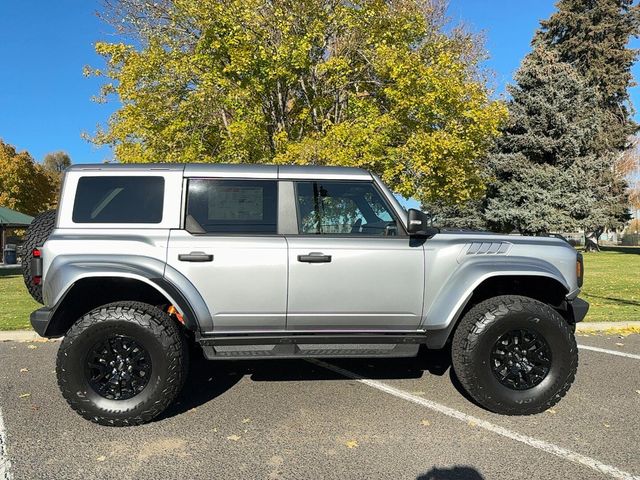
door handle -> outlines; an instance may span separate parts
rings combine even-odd
[[[307,255],[298,255],[298,261],[308,263],[326,263],[331,262],[331,255],[325,255],[319,252],[312,252]]]
[[[209,262],[213,261],[214,257],[212,254],[207,254],[203,252],[191,252],[187,254],[178,254],[178,261],[193,262]]]

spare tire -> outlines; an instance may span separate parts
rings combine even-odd
[[[23,245],[22,266],[23,276],[26,287],[33,298],[39,303],[43,304],[42,288],[42,284],[34,284],[31,273],[31,261],[33,258],[33,250],[42,246],[50,235],[55,226],[57,210],[50,210],[36,216],[28,228],[26,234],[26,239]]]

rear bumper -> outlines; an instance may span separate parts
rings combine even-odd
[[[48,307],[43,307],[31,313],[30,317],[30,321],[33,328],[39,335],[43,337],[47,337],[46,332],[49,324],[54,312],[54,310]]]

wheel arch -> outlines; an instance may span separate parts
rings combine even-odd
[[[44,336],[51,337],[64,335],[70,326],[84,314],[99,306],[118,301],[137,301],[153,305],[172,304],[182,316],[186,328],[194,332],[210,329],[211,317],[204,301],[193,285],[175,270],[165,267],[165,263],[152,259],[138,259],[138,264],[130,258],[119,258],[117,265],[112,258],[105,262],[101,262],[94,257],[91,261],[56,258],[50,269],[45,280],[45,299],[51,307],[51,315]]]
[[[514,263],[507,269],[497,269],[488,265],[474,265],[465,271],[453,276],[447,284],[454,287],[443,288],[427,313],[424,327],[427,331],[427,347],[436,349],[444,347],[461,319],[470,308],[486,299],[502,295],[520,295],[535,299],[547,304],[559,311],[567,320],[572,321],[566,309],[566,297],[570,292],[570,288],[563,276],[551,265],[522,265]]]

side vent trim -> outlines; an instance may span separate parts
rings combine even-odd
[[[508,254],[513,244],[509,242],[504,241],[500,242],[472,242],[467,244],[463,247],[459,256],[458,257],[458,263],[460,263],[470,256],[487,255],[508,255]]]

